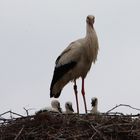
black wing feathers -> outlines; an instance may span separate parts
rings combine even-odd
[[[60,96],[61,91],[58,91],[58,93],[54,95],[52,92],[53,87],[57,81],[58,81],[70,70],[75,67],[77,63],[74,61],[72,61],[68,63],[60,66],[59,67],[55,67],[55,68],[52,81],[50,89],[50,97],[55,97],[56,98]],[[56,61],[57,62],[58,61],[60,56],[59,56]]]

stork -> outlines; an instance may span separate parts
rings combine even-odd
[[[91,100],[91,104],[92,108],[90,112],[90,113],[97,114],[99,113],[98,108],[98,99],[95,97],[94,96]]]
[[[60,96],[61,92],[64,87],[69,81],[73,81],[74,82],[74,86],[73,86],[75,94],[77,107],[77,112],[79,115],[79,107],[78,103],[76,79],[78,79],[80,76],[82,80],[82,86],[81,90],[83,98],[85,109],[85,113],[87,113],[87,109],[85,95],[84,80],[87,74],[91,67],[93,61],[94,64],[97,58],[98,50],[98,39],[93,25],[95,21],[95,17],[91,15],[88,15],[86,19],[86,35],[84,38],[71,42],[69,46],[60,54],[56,60],[55,65],[56,63],[53,76],[50,88],[50,97],[58,98]]]
[[[38,114],[43,112],[47,112],[45,111],[50,112],[62,113],[62,110],[60,106],[60,102],[57,100],[52,100],[51,103],[51,107],[47,107],[43,108],[35,113]]]
[[[57,100],[53,100],[51,101],[52,111],[62,113],[62,110],[60,106],[60,102]]]
[[[72,114],[74,111],[72,106],[72,102],[69,101],[65,103],[65,109],[66,109],[64,113],[68,114]]]

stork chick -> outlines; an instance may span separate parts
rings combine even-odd
[[[54,112],[57,112],[62,113],[62,110],[60,106],[60,102],[57,100],[52,100],[51,104],[52,108],[53,113]]]
[[[65,105],[65,109],[66,109],[64,113],[68,114],[72,114],[74,111],[72,106],[72,102],[66,102]]]
[[[99,113],[98,108],[98,99],[95,97],[94,96],[91,100],[91,104],[92,108],[90,112],[90,113],[97,114]]]
[[[47,112],[45,111],[49,112],[53,112],[62,113],[62,110],[60,106],[60,102],[57,100],[52,100],[51,103],[51,107],[47,107],[43,108],[36,112],[36,114],[42,113],[43,112]]]

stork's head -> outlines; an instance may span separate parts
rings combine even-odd
[[[93,107],[97,106],[98,102],[98,99],[95,97],[94,96],[91,100],[91,106]]]
[[[87,24],[91,26],[92,28],[93,26],[93,24],[95,20],[95,17],[92,15],[88,15],[86,19]]]
[[[74,112],[72,105],[72,103],[70,102],[66,102],[65,104],[66,112],[68,110],[72,112]]]
[[[61,114],[62,112],[62,110],[60,106],[60,102],[57,100],[52,100],[51,104],[52,108],[53,108],[57,109]]]

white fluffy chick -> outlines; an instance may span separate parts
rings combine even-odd
[[[96,97],[92,97],[94,98],[91,98],[91,104],[92,108],[90,112],[90,113],[97,114],[99,113],[98,108],[98,99]]]
[[[72,102],[69,101],[65,103],[65,109],[67,109],[63,112],[66,114],[72,114],[74,111],[72,106]]]

